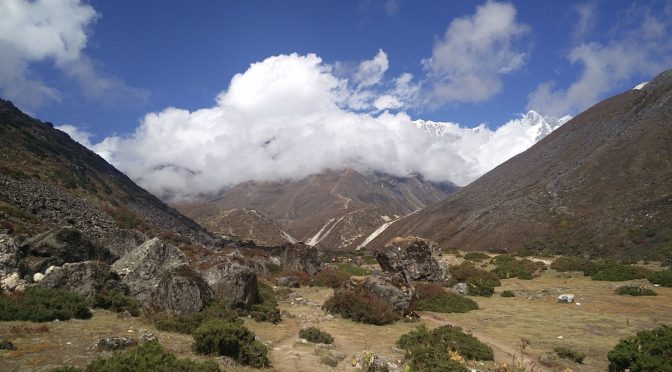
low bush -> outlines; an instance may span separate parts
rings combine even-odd
[[[362,289],[340,289],[335,291],[333,296],[326,300],[323,306],[324,309],[333,314],[339,314],[345,318],[353,319],[353,321],[371,324],[380,325],[391,323],[399,319],[399,317],[394,311],[391,305],[384,300]]]
[[[509,290],[504,290],[506,291],[501,292],[501,297],[515,297],[515,295],[513,291]]]
[[[667,270],[656,271],[650,272],[647,278],[651,283],[659,285],[663,287],[672,287],[672,269],[665,269]]]
[[[607,355],[609,362],[609,371],[623,371],[628,370],[632,372],[655,371],[672,371],[672,332],[672,327],[663,325],[651,330],[644,330],[639,332],[634,336],[623,339],[609,351]]]
[[[468,298],[454,293],[448,292],[442,287],[435,284],[423,283],[415,283],[418,298],[415,309],[419,311],[428,311],[444,313],[464,313],[472,310],[476,310],[479,308],[476,302]]]
[[[257,294],[255,302],[250,308],[249,310],[243,309],[239,309],[238,311],[240,315],[249,315],[255,320],[261,322],[269,322],[276,324],[281,321],[281,317],[276,297],[271,286],[260,281],[257,285]]]
[[[508,254],[499,254],[492,258],[490,262],[493,264],[497,265],[516,260],[517,259],[513,256]]]
[[[601,265],[595,262],[585,258],[581,257],[561,257],[554,260],[550,267],[558,272],[562,272],[579,271],[584,273],[584,275],[589,276],[593,275],[601,269]]]
[[[150,341],[125,351],[115,352],[112,356],[107,358],[99,357],[93,360],[87,367],[87,372],[103,372],[122,371],[129,372],[162,371],[201,372],[221,371],[215,361],[197,361],[190,359],[179,359],[172,353],[167,351],[156,341]],[[62,371],[68,371],[68,369],[59,369]],[[71,372],[77,369],[70,369]]]
[[[342,284],[346,282],[350,279],[350,275],[349,275],[344,272],[331,269],[325,269],[313,277],[310,284],[314,286],[334,288],[339,288]]]
[[[529,259],[514,259],[501,261],[493,271],[500,279],[513,278],[518,278],[528,280],[532,279],[537,271],[546,267],[543,262],[536,262]]]
[[[477,268],[471,262],[464,262],[459,265],[454,265],[450,267],[451,279],[449,283],[451,286],[459,282],[463,282],[467,284],[469,291],[469,295],[489,297],[494,293],[494,288],[501,285],[501,281],[495,273]]]
[[[480,252],[469,252],[464,255],[464,259],[468,261],[472,261],[479,262],[486,260],[490,258],[490,256],[484,253]]]
[[[187,334],[191,334],[203,323],[209,320],[217,319],[230,323],[243,324],[242,320],[238,317],[237,313],[230,309],[226,303],[222,301],[218,301],[207,305],[201,312],[181,315],[167,315],[163,314],[158,316],[154,319],[154,323],[158,330]]]
[[[123,292],[117,289],[104,289],[96,293],[92,301],[92,307],[106,309],[116,312],[128,311],[133,316],[139,316],[140,312],[140,304],[135,300],[130,298]]]
[[[87,305],[87,301],[82,297],[75,293],[59,289],[54,289],[34,287],[28,289],[22,294],[15,294],[10,297],[4,294],[0,294],[0,321],[20,320],[25,321],[43,322],[57,320],[68,320],[72,318],[85,319],[89,319],[92,315]]]
[[[557,347],[553,350],[558,356],[564,359],[572,360],[573,361],[580,364],[582,363],[584,358],[585,358],[585,354],[581,352],[565,347]]]
[[[411,356],[411,365],[414,370],[432,355],[442,356],[446,360],[448,351],[458,352],[464,358],[472,360],[493,360],[494,356],[492,348],[479,340],[475,337],[466,333],[459,327],[447,325],[436,328],[430,331],[423,325],[408,333],[401,336],[396,342],[397,346],[406,351],[407,355]]]
[[[193,350],[200,354],[226,356],[231,357],[239,363],[257,368],[269,367],[270,363],[267,356],[268,351],[265,345],[255,339],[255,334],[241,324],[237,323],[231,323],[216,319],[206,321],[194,331],[193,335],[194,339]]]
[[[299,337],[311,342],[317,343],[328,344],[333,344],[334,338],[328,333],[323,331],[318,328],[314,327],[308,327],[310,328],[301,329],[299,332]]]
[[[644,278],[652,274],[649,270],[641,267],[616,263],[609,263],[591,276],[591,280],[604,281],[624,281]]]
[[[615,293],[620,295],[641,296],[656,296],[657,293],[651,289],[639,286],[632,285],[630,286],[621,286],[615,289]]]

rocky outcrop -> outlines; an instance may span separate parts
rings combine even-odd
[[[119,288],[123,290],[123,285],[119,282],[119,278],[116,274],[112,273],[109,265],[99,261],[87,261],[83,262],[66,264],[61,267],[56,267],[51,270],[39,281],[38,286],[46,288],[60,288],[75,292],[84,297],[93,297],[95,293],[103,288]]]
[[[159,281],[156,289],[151,296],[151,306],[153,311],[163,311],[178,315],[192,313],[200,311],[203,307],[212,297],[212,291],[200,274],[187,265],[182,265],[165,272],[161,277]]]
[[[112,262],[114,257],[107,249],[93,243],[90,238],[76,228],[66,226],[64,227],[56,228],[36,236],[28,240],[21,248],[25,255],[25,263],[27,270],[31,273],[42,272],[50,266],[61,266],[66,263],[81,262],[83,261],[94,260],[106,262]]]
[[[292,288],[298,288],[300,287],[300,283],[298,278],[293,276],[289,276],[287,277],[279,277],[277,278],[277,282],[278,286]]]
[[[212,257],[206,257],[197,265],[203,274],[203,277],[212,289],[216,298],[222,299],[233,307],[249,308],[255,301],[257,290],[257,277],[255,272],[250,267],[238,262],[233,258],[227,257],[216,256]]]
[[[25,285],[25,282],[21,281],[19,273],[21,261],[19,249],[12,238],[5,234],[0,234],[0,283],[2,289],[13,290],[20,285]]]
[[[441,259],[442,253],[437,243],[421,238],[407,238],[398,240],[393,244],[383,248],[376,252],[376,258],[383,271],[402,275],[409,281],[422,281],[443,282],[450,279],[449,269],[447,264]]]
[[[317,248],[301,243],[297,243],[286,247],[283,253],[282,263],[284,271],[297,271],[304,272],[310,275],[314,275],[320,272],[322,268],[322,266],[318,256]]]
[[[149,304],[152,292],[156,290],[164,273],[171,270],[176,267],[188,264],[188,257],[178,249],[170,245],[162,243],[158,238],[154,238],[142,244],[120,259],[115,262],[112,266],[112,271],[120,277],[122,282],[128,286],[130,294],[141,302],[145,307]]]
[[[364,372],[396,372],[400,370],[400,369],[395,363],[388,359],[371,351],[366,350],[358,354],[354,361],[356,368],[360,368]]]
[[[397,314],[404,316],[411,314],[414,306],[416,290],[400,276],[369,276],[361,285],[361,289],[365,290],[371,293],[389,303]]]
[[[131,338],[119,336],[110,336],[97,339],[91,347],[91,349],[98,352],[107,351],[112,351],[119,350],[133,346],[137,345],[137,341]]]

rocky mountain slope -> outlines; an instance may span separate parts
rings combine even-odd
[[[273,220],[288,234],[297,239],[312,245],[319,245],[326,249],[341,250],[355,249],[367,236],[382,224],[440,201],[457,188],[453,183],[432,183],[417,177],[404,178],[381,174],[364,174],[351,169],[337,171],[328,171],[297,181],[273,182],[247,182],[227,190],[217,197],[204,203],[181,204],[177,206],[182,212],[216,232],[229,235],[215,225],[235,209],[254,209]],[[255,239],[274,241],[279,238],[289,242],[288,238],[276,229],[256,228],[257,231],[277,231],[271,236],[263,234]],[[238,227],[237,231],[250,230],[245,227]],[[246,239],[252,237],[247,233]]]
[[[607,256],[655,256],[657,252],[669,248],[672,240],[672,70],[668,70],[640,89],[633,89],[599,103],[563,125],[528,150],[509,160],[441,202],[393,224],[371,243],[370,247],[380,246],[397,235],[416,235],[437,241],[444,247],[455,247],[468,250],[517,250],[522,248]]]
[[[117,256],[121,256],[151,236],[186,240],[207,245],[216,242],[216,238],[194,222],[141,188],[95,153],[74,141],[66,134],[54,128],[51,123],[45,123],[25,115],[8,101],[0,100],[0,190],[0,233],[32,235],[58,226],[71,225],[94,240],[95,244],[104,246]]]

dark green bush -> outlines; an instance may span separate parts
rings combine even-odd
[[[616,288],[615,292],[620,295],[643,296],[656,296],[657,294],[656,292],[649,288],[638,286],[630,285],[632,286],[623,286]]]
[[[451,286],[459,282],[463,282],[467,284],[469,291],[469,295],[482,296],[488,297],[494,294],[494,288],[501,285],[501,282],[495,273],[477,268],[470,262],[464,262],[459,265],[454,265],[450,267],[451,279],[449,283]]]
[[[18,320],[39,322],[52,321],[56,319],[61,320],[68,320],[72,318],[89,319],[92,315],[87,305],[87,301],[76,293],[71,292],[59,289],[54,289],[34,287],[28,289],[22,294],[15,294],[11,297],[4,294],[0,294],[0,320],[5,321]]]
[[[589,276],[593,275],[603,267],[601,265],[588,259],[580,257],[560,257],[553,261],[550,267],[555,270],[559,272],[579,271],[584,273],[584,275]]]
[[[523,259],[517,259],[513,258],[512,260],[505,260],[497,265],[493,271],[500,279],[512,278],[516,277],[522,279],[529,280],[533,278],[535,273],[538,270],[545,268],[545,264],[541,262],[536,262],[525,258]]]
[[[464,259],[468,261],[472,261],[479,262],[486,260],[490,258],[490,256],[484,253],[480,252],[469,252],[464,255]]]
[[[609,362],[609,371],[624,371],[627,369],[632,372],[657,371],[657,372],[672,371],[672,328],[663,325],[651,330],[646,330],[638,332],[636,336],[632,336],[621,340],[607,355]]]
[[[370,324],[381,325],[391,323],[399,319],[399,317],[390,304],[367,291],[359,289],[340,289],[335,291],[333,296],[326,300],[323,306],[324,309],[333,314],[339,314],[345,318],[353,319],[351,320]]]
[[[513,256],[508,254],[499,254],[491,259],[490,263],[497,265],[516,260],[517,259]]]
[[[581,352],[565,347],[557,347],[553,350],[558,356],[564,359],[572,360],[573,361],[580,364],[582,363],[584,358],[585,358],[585,354]]]
[[[397,346],[406,351],[407,354],[411,356],[411,365],[414,366],[422,361],[412,359],[414,355],[442,355],[447,359],[447,351],[455,351],[465,358],[472,360],[493,360],[494,356],[492,348],[471,335],[464,333],[460,327],[447,325],[436,328],[430,331],[423,325],[408,333],[400,337],[397,341]]]
[[[209,372],[220,371],[218,365],[213,361],[209,361],[201,362],[190,359],[179,359],[172,353],[167,351],[156,341],[150,341],[125,351],[115,352],[111,357],[105,358],[99,357],[93,360],[87,368],[87,372],[114,372],[118,371],[131,372],[160,371],[203,372]]]
[[[660,271],[654,271],[649,274],[647,278],[651,283],[659,285],[663,287],[672,287],[672,269],[667,269]]]
[[[224,321],[230,323],[242,324],[243,322],[238,316],[236,312],[230,309],[224,301],[218,301],[207,305],[201,312],[181,315],[169,315],[163,314],[158,316],[154,319],[154,323],[158,330],[188,334],[192,334],[200,325],[206,321],[215,319]]]
[[[108,309],[115,312],[119,312],[128,311],[133,316],[138,316],[140,313],[140,304],[135,300],[130,298],[123,292],[117,289],[104,289],[96,293],[92,302],[92,307],[97,308]]]
[[[265,283],[259,282],[257,285],[257,294],[255,302],[250,308],[249,310],[243,309],[238,310],[240,315],[249,315],[255,320],[261,322],[269,322],[276,324],[281,321],[281,317],[276,297],[271,286]]]
[[[428,311],[444,313],[464,313],[469,311],[479,309],[478,305],[475,301],[460,295],[446,291],[443,287],[434,284],[424,283],[416,283],[415,286],[418,299],[416,305],[415,310],[422,311]]]
[[[619,263],[610,263],[591,276],[591,280],[606,281],[624,281],[644,278],[650,275],[650,270],[641,267],[626,265]]]
[[[509,290],[504,290],[506,291],[501,292],[501,297],[515,297],[515,295],[513,291]]]
[[[442,350],[436,347],[426,346],[419,346],[421,347],[416,347],[409,351],[410,355],[409,367],[411,371],[434,372],[467,372],[471,370],[460,363],[449,359],[447,350]]]
[[[320,287],[339,288],[342,284],[346,282],[350,279],[350,275],[349,275],[344,272],[331,269],[325,269],[313,277],[311,281],[311,285]]]
[[[257,341],[253,332],[252,332],[242,325],[237,323],[231,323],[220,320],[208,320],[199,327],[193,332],[194,342],[193,347],[194,351],[201,354],[227,356],[231,357],[239,363],[252,366],[256,368],[269,367],[270,363],[267,357],[267,350],[266,346]]]
[[[318,328],[314,327],[308,327],[310,328],[301,329],[299,332],[299,337],[311,342],[317,343],[328,344],[333,344],[334,338],[328,333],[323,331]]]

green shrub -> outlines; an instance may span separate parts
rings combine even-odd
[[[515,295],[513,291],[509,290],[504,290],[506,291],[501,292],[501,297],[515,297]]]
[[[672,269],[667,269],[660,271],[654,271],[649,274],[647,278],[651,283],[659,285],[663,287],[672,287]]]
[[[22,294],[15,294],[11,298],[3,294],[0,294],[0,320],[5,321],[18,320],[39,322],[52,321],[56,319],[61,320],[68,320],[72,318],[89,319],[92,315],[87,305],[87,301],[78,294],[60,289],[54,289],[34,287],[28,289]]]
[[[422,361],[414,360],[414,355],[443,355],[446,359],[448,350],[457,352],[466,359],[475,360],[493,360],[494,356],[492,348],[471,335],[464,333],[460,327],[447,325],[436,328],[430,331],[423,325],[408,333],[401,336],[397,341],[397,346],[406,351],[407,354],[411,356],[411,365],[415,367]],[[421,359],[426,360],[427,356]]]
[[[584,358],[585,358],[585,354],[581,352],[565,347],[557,347],[553,350],[558,356],[564,359],[572,360],[573,361],[580,364],[582,363]]]
[[[545,268],[545,264],[527,259],[516,259],[514,258],[510,260],[505,260],[497,264],[496,268],[492,271],[501,279],[510,278],[518,278],[528,280],[532,279],[537,270]]]
[[[282,271],[282,266],[274,263],[272,262],[268,262],[267,264],[266,262],[266,267],[270,273],[274,274],[281,273]]]
[[[346,263],[337,263],[336,265],[339,271],[343,272],[350,275],[351,276],[367,276],[371,274],[369,270],[362,268],[358,266]]]
[[[419,311],[428,311],[444,313],[464,313],[472,310],[476,310],[479,308],[476,302],[468,298],[454,293],[446,292],[444,288],[435,284],[421,283],[416,283],[415,287],[418,298],[415,309]]]
[[[497,265],[516,260],[517,259],[513,256],[508,254],[499,254],[491,259],[490,263]]]
[[[192,334],[200,325],[206,321],[216,319],[231,323],[242,324],[243,322],[233,310],[229,309],[228,305],[223,301],[218,301],[208,305],[200,312],[181,315],[169,315],[163,314],[158,316],[154,319],[154,323],[158,330],[187,334]]]
[[[490,258],[490,256],[484,253],[480,252],[469,252],[464,255],[464,259],[468,261],[472,261],[479,262],[486,260]]]
[[[650,271],[645,268],[617,263],[610,263],[591,276],[591,280],[604,281],[624,281],[644,278],[650,275]]]
[[[455,265],[450,267],[451,278],[450,285],[453,285],[459,282],[463,282],[467,284],[469,291],[469,295],[489,297],[494,293],[494,288],[501,285],[501,282],[495,273],[476,268],[471,262],[463,262],[461,265]]]
[[[353,321],[371,324],[380,325],[391,323],[399,319],[399,317],[394,311],[391,305],[384,300],[362,289],[339,289],[334,292],[334,295],[325,301],[323,308],[333,314],[339,314],[345,318],[353,319]]]
[[[655,296],[658,294],[651,289],[639,286],[632,285],[630,286],[623,286],[616,288],[615,292],[620,295],[643,296]]]
[[[265,283],[259,282],[257,285],[257,295],[254,303],[249,310],[243,309],[239,309],[238,311],[240,315],[249,315],[255,320],[261,322],[269,322],[276,324],[281,321],[281,317],[276,297],[271,286]]]
[[[167,351],[156,341],[150,341],[125,351],[115,352],[111,357],[105,358],[99,357],[93,360],[87,368],[87,372],[114,372],[118,371],[133,372],[156,371],[210,372],[220,371],[218,365],[213,361],[209,361],[201,362],[190,359],[179,359],[172,353]]]
[[[193,350],[200,354],[227,356],[231,357],[239,363],[252,366],[256,368],[269,367],[270,363],[267,357],[267,350],[266,346],[257,341],[253,332],[252,332],[242,325],[237,323],[231,323],[220,320],[208,320],[196,329],[193,334],[194,339]]]
[[[140,304],[135,300],[130,298],[123,292],[117,289],[104,289],[96,293],[92,302],[92,307],[97,308],[108,309],[115,312],[119,312],[128,311],[133,316],[138,316],[140,313]]]
[[[325,269],[313,277],[311,281],[311,285],[316,286],[322,287],[337,288],[341,287],[341,285],[349,280],[351,276],[344,272],[331,269]]]
[[[310,328],[301,329],[299,332],[299,337],[311,342],[317,343],[328,344],[333,344],[334,338],[328,333],[323,331],[318,328],[314,327],[308,327]]]
[[[654,329],[641,331],[634,336],[628,337],[620,341],[607,355],[609,362],[609,371],[624,371],[627,369],[632,372],[649,371],[672,371],[672,332],[672,327],[663,325]]]
[[[410,359],[409,363],[410,371],[435,372],[467,372],[471,370],[457,361],[451,360],[449,358],[448,351],[429,346],[419,346],[421,347],[416,347],[409,351],[410,355]]]
[[[589,276],[594,274],[601,269],[601,265],[585,258],[579,257],[560,257],[553,261],[550,267],[555,270],[559,272],[579,271],[584,273],[584,275]]]
[[[83,370],[79,368],[71,366],[60,366],[62,367],[58,367],[51,370],[51,372],[83,372]]]

